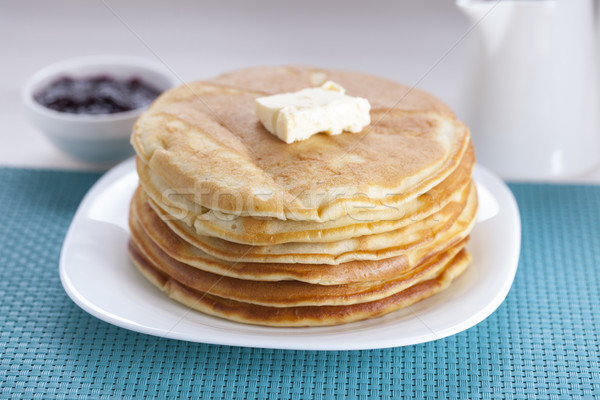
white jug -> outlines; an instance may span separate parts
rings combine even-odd
[[[458,7],[468,16],[472,29],[469,35],[472,40],[470,70],[466,78],[467,85],[463,93],[463,108],[458,110],[459,116],[470,126],[478,162],[490,168],[506,179],[551,179],[574,175],[590,169],[600,161],[600,137],[598,89],[598,75],[594,21],[594,9],[592,0],[457,0]]]

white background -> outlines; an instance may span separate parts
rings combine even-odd
[[[163,62],[180,80],[187,81],[210,77],[226,71],[252,65],[302,64],[362,71],[385,77],[429,91],[455,109],[460,119],[460,91],[463,83],[470,26],[451,0],[390,0],[380,1],[334,0],[277,1],[273,0],[245,1],[120,1],[34,0],[16,1],[0,0],[0,165],[90,170],[96,168],[74,160],[56,150],[26,119],[20,99],[20,89],[25,80],[37,70],[51,63],[72,57],[97,54],[122,54],[145,57]],[[570,180],[600,182],[600,169]]]

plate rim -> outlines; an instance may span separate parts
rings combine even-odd
[[[430,332],[417,340],[403,341],[397,338],[378,339],[376,344],[369,340],[365,343],[355,340],[349,342],[328,340],[326,344],[319,343],[318,339],[340,336],[341,333],[321,333],[315,336],[308,332],[303,336],[294,335],[288,338],[283,335],[248,336],[244,334],[224,335],[213,335],[206,337],[191,336],[173,329],[166,332],[162,329],[138,324],[115,315],[88,301],[73,282],[68,274],[67,259],[70,245],[80,222],[86,218],[85,214],[98,195],[102,193],[112,184],[135,170],[135,158],[131,157],[109,170],[91,187],[82,200],[73,217],[61,248],[59,264],[59,271],[61,283],[67,294],[76,305],[96,318],[111,324],[128,330],[160,337],[209,344],[291,350],[335,351],[344,350],[363,350],[405,346],[418,344],[441,339],[464,331],[476,325],[490,316],[503,302],[510,290],[516,274],[520,255],[521,235],[521,219],[517,203],[512,192],[502,180],[486,168],[476,164],[473,171],[473,177],[478,184],[483,185],[490,191],[500,207],[498,214],[509,213],[514,217],[510,222],[515,235],[507,246],[509,253],[509,269],[503,284],[492,299],[476,314],[445,329]],[[300,333],[304,330],[316,328],[293,328],[263,327],[227,321],[241,327],[251,327],[280,333],[290,329]],[[202,314],[206,317],[217,320],[223,319]],[[356,332],[348,332],[345,336],[355,336]],[[165,301],[172,301],[165,295]]]

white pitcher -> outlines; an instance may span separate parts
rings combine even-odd
[[[463,109],[459,109],[459,116],[470,126],[478,162],[508,179],[553,179],[584,172],[600,162],[600,137],[598,89],[598,74],[594,25],[594,9],[592,0],[457,0],[457,5],[468,17],[471,24],[472,58],[466,78],[467,86],[463,94]]]

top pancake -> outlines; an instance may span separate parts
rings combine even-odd
[[[185,195],[196,204],[216,211],[239,216],[270,217],[286,220],[328,221],[340,218],[361,207],[387,207],[395,201],[424,193],[444,180],[458,166],[468,145],[468,131],[442,103],[426,93],[382,79],[358,73],[322,70],[305,67],[260,67],[233,72],[209,81],[191,83],[171,90],[162,95],[136,123],[132,137],[132,142],[140,159],[175,192]],[[371,124],[357,134],[346,133],[334,136],[318,134],[305,141],[287,144],[267,132],[254,113],[255,97],[298,90],[322,84],[325,80],[332,80],[345,87],[349,95],[367,98],[371,104]]]

